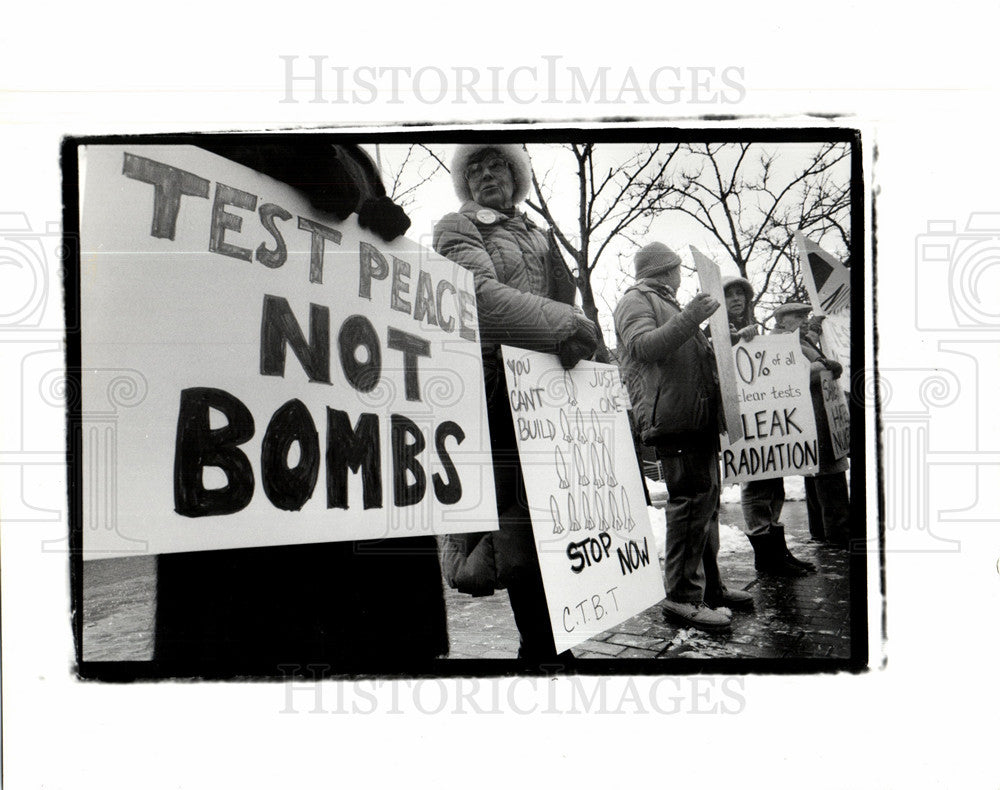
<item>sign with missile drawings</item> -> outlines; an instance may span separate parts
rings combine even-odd
[[[570,371],[564,370],[555,356],[504,346],[503,353],[512,416],[555,644],[559,651],[567,650],[642,612],[664,598],[663,584],[637,460],[627,418],[628,396],[614,365],[583,361]]]

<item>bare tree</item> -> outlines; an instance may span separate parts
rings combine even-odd
[[[413,204],[421,187],[430,182],[439,171],[448,172],[448,168],[438,153],[425,144],[410,144],[398,162],[383,161],[377,144],[376,153],[388,196],[403,209]]]
[[[678,168],[662,177],[659,201],[667,210],[680,212],[691,218],[715,239],[741,274],[756,285],[755,303],[771,307],[790,298],[804,299],[806,292],[792,242],[793,231],[804,230],[813,240],[837,250],[850,250],[850,146],[842,143],[819,144],[806,160],[790,167],[782,149],[749,143],[683,144]]]
[[[551,227],[560,246],[568,255],[584,313],[600,327],[599,311],[590,279],[602,256],[616,240],[633,238],[635,233],[641,235],[664,206],[669,189],[662,188],[665,174],[680,146],[655,144],[639,147],[603,146],[592,143],[572,143],[561,147],[571,154],[576,165],[572,193],[573,210],[563,213],[555,205],[555,195],[571,194],[565,186],[566,172],[561,180],[551,167],[540,180],[533,167],[534,198],[526,203]],[[609,359],[607,347],[602,335],[598,359]]]

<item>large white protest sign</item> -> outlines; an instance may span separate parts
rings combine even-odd
[[[572,647],[642,612],[664,597],[663,583],[648,517],[640,473],[626,413],[628,400],[616,366],[583,361],[570,371],[564,370],[555,356],[504,346],[503,353],[512,413],[540,565],[556,646],[561,651]]]
[[[722,462],[724,483],[729,484],[787,476],[812,474],[818,471],[818,451],[815,419],[809,389],[809,361],[801,354],[799,333],[762,335],[749,342],[741,342],[732,347],[740,403],[743,438],[732,442],[722,436]]]
[[[716,264],[692,246],[690,248],[700,280],[701,291],[716,299],[721,305],[708,319],[716,347],[715,359],[722,400],[723,412],[728,434],[733,441],[742,437],[742,423],[740,419],[740,404],[736,388],[736,373],[732,355],[728,353],[729,325],[724,290],[722,286],[720,269]]]
[[[842,387],[829,371],[822,371],[819,375],[824,407],[828,423],[834,458],[838,460],[849,454],[850,448],[850,424],[849,413]]]
[[[343,222],[317,211],[293,189],[192,146],[99,146],[83,148],[81,159],[82,524],[84,557],[411,536],[497,529],[473,280],[466,270],[405,239],[389,244],[358,227],[354,216]]]

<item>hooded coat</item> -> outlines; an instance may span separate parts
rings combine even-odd
[[[519,502],[523,485],[517,459],[516,440],[507,397],[507,388],[498,343],[548,353],[575,331],[573,278],[551,238],[522,213],[495,211],[469,200],[455,213],[446,214],[434,227],[434,250],[474,273],[475,281],[500,532],[440,536],[442,569],[450,585],[472,595],[486,595],[511,584],[525,568],[537,567],[527,511]]]
[[[732,288],[737,288],[742,291],[745,299],[745,306],[742,315],[728,315],[730,323],[738,330],[756,323],[753,308],[754,289],[749,281],[742,277],[728,276],[722,278],[722,285],[724,294]]]

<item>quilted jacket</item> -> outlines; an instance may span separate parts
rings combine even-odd
[[[537,561],[533,545],[530,516],[518,496],[522,483],[503,370],[498,351],[498,343],[551,353],[558,342],[572,335],[575,325],[573,301],[576,292],[571,275],[550,237],[522,213],[508,215],[467,201],[457,213],[448,214],[435,225],[433,244],[435,251],[475,273],[475,280],[500,531],[495,532],[448,535],[438,537],[443,573],[451,586],[471,595],[487,595],[510,585],[523,574],[537,573]]]
[[[433,248],[440,254],[460,264],[474,273],[484,356],[496,355],[496,344],[504,343],[531,350],[552,352],[557,342],[570,336],[575,328],[572,304],[575,292],[571,274],[562,259],[550,244],[550,237],[522,213],[509,216],[467,200],[457,213],[446,214],[434,227]]]
[[[710,345],[698,325],[683,314],[672,289],[649,280],[641,280],[623,295],[614,312],[620,367],[633,404],[634,413],[643,443],[681,450],[704,447],[706,438],[718,435],[719,395]]]

